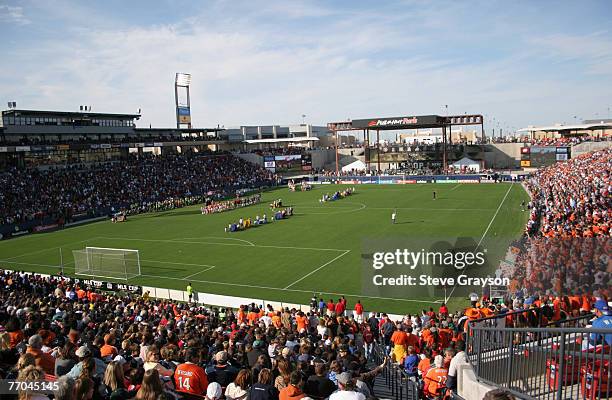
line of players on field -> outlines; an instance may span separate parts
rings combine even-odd
[[[326,202],[339,200],[343,198],[347,197],[351,195],[355,192],[355,188],[353,187],[351,188],[347,188],[341,191],[337,191],[332,195],[330,197],[329,193],[324,194],[320,200],[319,199],[320,204],[322,204]]]
[[[267,215],[265,213],[261,219],[258,214],[254,219],[248,218],[245,219],[241,218],[235,223],[231,223],[227,225],[224,229],[225,232],[233,232],[245,230],[251,227],[271,223],[275,220],[280,220],[288,218],[293,215],[293,207],[287,207],[275,211],[272,218],[268,219]]]

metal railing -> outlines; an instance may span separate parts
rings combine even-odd
[[[611,378],[612,348],[608,346],[612,329],[595,329],[581,327],[593,316],[588,315],[551,323],[543,327],[495,327],[494,318],[471,322],[467,334],[467,355],[478,380],[508,390],[519,398],[555,400],[570,399],[604,399],[612,396]]]
[[[393,399],[400,400],[419,400],[419,389],[417,383],[409,378],[403,369],[401,365],[399,365],[387,362],[383,370],[382,375],[385,385],[388,389]],[[373,360],[377,365],[381,365],[386,357],[385,348],[383,345],[375,345],[373,351]],[[378,396],[381,393],[374,393]]]

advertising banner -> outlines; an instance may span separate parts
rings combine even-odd
[[[184,124],[190,124],[191,122],[190,109],[189,107],[178,107],[177,110],[179,119],[179,123]]]

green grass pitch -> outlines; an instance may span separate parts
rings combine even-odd
[[[321,205],[318,200],[325,193],[330,193],[345,186],[321,185],[308,192],[290,192],[286,187],[264,192],[262,204],[219,214],[201,215],[199,206],[132,217],[125,223],[98,222],[44,234],[35,234],[0,242],[0,267],[46,273],[57,273],[60,263],[60,247],[64,258],[65,273],[70,276],[74,271],[73,250],[89,246],[136,249],[140,251],[142,276],[129,281],[135,284],[184,290],[187,281],[191,281],[196,291],[227,295],[307,304],[314,291],[326,299],[347,295],[350,308],[359,297],[367,310],[405,314],[434,306],[437,299],[411,295],[409,290],[401,297],[365,296],[361,279],[363,242],[366,237],[383,240],[387,237],[466,237],[498,249],[489,256],[500,258],[510,240],[520,235],[529,214],[520,210],[520,201],[529,199],[520,184],[491,184],[355,185],[356,193],[350,197]],[[277,197],[295,208],[295,215],[289,219],[235,233],[224,233],[224,226],[238,219],[271,213],[268,204]],[[454,298],[449,302],[451,311],[465,304],[465,298]],[[397,224],[391,225],[391,213],[396,208],[398,213]],[[437,191],[437,200],[432,200],[432,190]]]

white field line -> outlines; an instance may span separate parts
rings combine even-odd
[[[253,246],[245,244],[235,243],[223,243],[200,241],[183,241],[175,240],[153,239],[128,238],[120,237],[105,237],[101,236],[100,239],[124,240],[133,241],[153,242],[172,243],[197,244],[203,244],[222,245],[229,246],[252,247],[270,248],[283,249],[304,250],[325,251],[329,251],[344,252],[349,250],[344,249],[328,248],[297,247],[291,246],[285,246],[263,245],[258,244]]]
[[[17,265],[36,266],[55,268],[59,269],[62,268],[58,265],[52,265],[36,263],[30,263],[22,262],[11,260],[0,260],[0,263],[4,263]]]
[[[289,288],[299,282],[313,274],[317,272],[323,268],[328,265],[347,254],[350,251],[348,250],[329,261],[312,271],[300,278],[295,281],[284,288],[283,289],[285,290]]]
[[[313,290],[287,289],[264,286],[244,284],[202,280],[192,280],[190,281],[194,282],[220,285],[241,287],[261,289],[282,291],[304,293],[308,293],[312,294]],[[390,300],[408,302],[414,302],[431,304],[440,303],[439,300],[430,301],[396,298],[391,298],[375,296],[358,295],[346,293],[328,292],[321,292],[317,291],[318,294],[324,294],[328,295],[341,296],[343,295],[348,297],[373,299]],[[164,276],[142,274],[139,276],[160,279],[166,279],[184,281],[184,278],[179,278]]]
[[[332,206],[328,208],[329,212],[314,212],[310,211],[303,214],[310,215],[330,215],[346,213],[351,213],[360,211],[366,209],[367,205],[360,203],[352,203],[355,204],[359,204],[360,206],[359,208],[355,208],[341,207]],[[314,206],[306,206],[303,208],[317,208],[321,210],[325,209],[326,205],[319,205],[318,207]],[[336,208],[341,208],[344,210],[335,211]],[[299,211],[300,206],[297,206]]]
[[[451,212],[464,211],[469,211],[478,212],[487,211],[491,211],[494,209],[482,208],[437,208],[411,207],[368,207],[368,210],[392,210],[396,209],[407,210],[422,210],[435,212],[440,211],[447,211]]]
[[[460,182],[459,184],[458,184],[451,189],[449,190],[452,191],[453,191],[462,185]]]
[[[486,236],[488,232],[505,201],[511,189],[512,189],[514,185],[512,182],[509,187],[499,205],[495,213],[491,219],[487,227],[479,241],[474,250],[475,251],[479,248],[482,242]],[[445,295],[444,303],[447,303],[449,298],[451,297],[457,285],[456,286],[456,282],[451,291],[448,295]]]
[[[486,236],[492,224],[499,212],[514,184],[512,183],[511,183],[505,195],[499,205],[495,213],[491,219],[486,229],[478,243],[475,249],[475,251],[479,247]]]
[[[230,240],[232,240],[245,243],[249,245],[250,246],[254,246],[256,245],[252,242],[246,240],[235,238],[221,237],[217,237],[203,236],[201,237],[190,237],[180,238],[170,239],[173,240],[188,240],[209,239]]]
[[[204,272],[206,272],[216,267],[214,266],[210,266],[208,267],[203,269],[187,276],[188,277],[183,278],[183,280],[189,280],[189,278],[190,278]]]
[[[74,242],[70,242],[54,247],[42,249],[37,250],[32,252],[26,253],[8,258],[5,260],[12,260],[26,256],[32,255],[48,251],[53,250],[59,249],[66,246],[85,242],[87,241],[96,239],[98,237],[93,237],[83,240]],[[36,236],[34,235],[29,235],[32,236]]]

